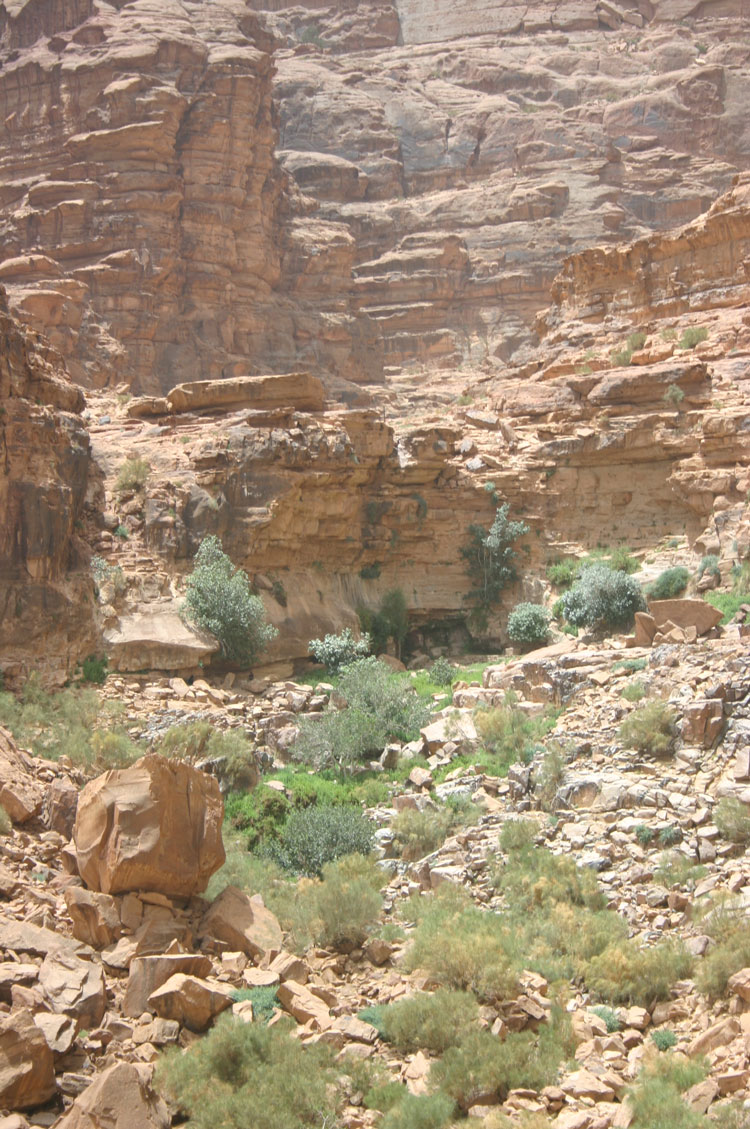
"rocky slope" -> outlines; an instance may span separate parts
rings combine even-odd
[[[86,779],[69,767],[21,754],[0,730],[0,795],[15,828],[0,840],[2,995],[0,1000],[0,1060],[3,1107],[27,1112],[31,1124],[69,1129],[90,1123],[105,1103],[118,1129],[167,1129],[171,1111],[151,1091],[152,1068],[162,1049],[176,1043],[186,1048],[228,1008],[245,1021],[252,1021],[252,1006],[232,994],[258,985],[278,988],[276,1007],[294,1018],[302,1043],[322,1041],[349,1062],[351,1056],[376,1062],[415,1093],[424,1093],[432,1056],[398,1053],[356,1014],[366,1005],[389,1003],[431,987],[421,971],[405,972],[403,958],[413,933],[396,942],[377,939],[349,952],[311,948],[302,958],[291,951],[275,917],[257,901],[230,887],[211,904],[199,892],[223,856],[216,844],[217,783],[182,765],[149,756],[119,781],[116,773],[96,781],[77,794]],[[503,913],[491,874],[498,858],[497,835],[509,818],[528,819],[541,844],[596,871],[610,905],[625,918],[631,936],[645,946],[680,937],[696,959],[695,975],[712,944],[704,911],[725,896],[744,906],[748,889],[744,850],[724,837],[713,818],[720,797],[748,798],[746,640],[736,630],[693,643],[630,652],[650,698],[668,697],[678,719],[674,757],[657,760],[624,747],[617,730],[624,717],[639,707],[621,697],[631,675],[621,662],[622,641],[609,641],[595,649],[570,641],[501,667],[488,667],[481,685],[457,686],[453,707],[400,755],[423,751],[429,763],[369,814],[383,829],[378,834],[387,886],[383,922],[398,922],[409,898],[447,885],[463,886],[477,904]],[[617,1008],[621,1030],[608,1034],[590,996],[572,985],[569,1002],[576,1058],[562,1070],[556,1086],[511,1091],[502,1102],[488,1093],[471,1110],[490,1127],[499,1113],[549,1115],[558,1129],[624,1129],[632,1117],[624,1093],[654,1052],[651,1031],[672,1031],[678,1054],[708,1055],[708,1077],[686,1099],[699,1112],[727,1097],[747,1097],[747,971],[733,979],[728,996],[710,1002],[689,978],[676,983],[668,999],[649,1007]],[[222,728],[265,717],[272,731],[300,712],[321,708],[309,685],[259,684],[226,692],[212,685],[110,679],[105,693],[125,703],[131,731],[154,736],[165,723],[206,716]],[[435,787],[431,773],[477,744],[470,716],[478,701],[492,704],[511,685],[523,710],[534,714],[552,700],[565,709],[545,744],[564,750],[564,763],[551,794],[544,784],[543,758],[512,767],[507,780],[458,767]],[[397,810],[430,810],[449,795],[471,796],[483,808],[479,823],[458,832],[432,855],[407,864],[394,851],[390,826]],[[515,997],[482,1009],[482,1023],[499,1035],[537,1028],[549,1018],[549,987],[537,973],[524,976]],[[353,1128],[377,1124],[377,1114],[362,1105],[362,1095],[349,1085],[343,1123]],[[189,866],[185,854],[187,828],[204,827]],[[447,735],[452,711],[463,733],[460,741]],[[21,1129],[29,1123],[20,1112],[6,1124]],[[665,869],[663,843],[677,844]]]

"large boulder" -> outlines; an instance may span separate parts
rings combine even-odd
[[[149,996],[178,973],[203,978],[209,975],[212,969],[212,962],[206,955],[176,952],[135,958],[130,963],[128,980],[124,999],[122,1005],[123,1014],[132,1017],[140,1016],[148,1007]]]
[[[720,623],[723,616],[722,612],[700,599],[672,599],[649,602],[649,612],[659,630],[668,622],[682,629],[695,627],[698,635],[704,634]]]
[[[33,775],[33,763],[28,755],[19,750],[8,731],[0,727],[0,802],[14,823],[24,823],[40,812],[44,796],[44,789]]]
[[[39,971],[39,986],[51,1010],[56,1013],[67,1015],[75,1020],[79,1028],[96,1028],[104,1016],[107,1001],[105,983],[101,968],[98,964],[81,960],[69,953],[57,952],[46,955]]]
[[[165,1103],[154,1093],[149,1084],[151,1071],[146,1067],[123,1062],[119,1062],[109,1067],[80,1095],[59,1123],[59,1129],[168,1129],[171,1119]]]
[[[200,936],[223,942],[232,950],[245,953],[255,960],[260,960],[268,953],[276,955],[282,950],[283,936],[278,920],[256,896],[252,898],[236,887],[228,886],[214,901],[203,918],[199,930]]]
[[[156,891],[173,896],[190,896],[204,890],[212,874],[223,864],[225,857],[221,834],[223,804],[217,780],[187,765],[170,761],[158,755],[146,756],[127,769],[110,771],[88,784],[80,795],[74,831],[74,837],[79,873],[89,889],[106,893],[119,893],[136,890]]]
[[[55,1077],[52,1053],[40,1028],[35,1024],[30,1011],[22,1009],[0,1020],[0,1109],[15,1110],[33,1108],[48,1101],[55,1093]]]

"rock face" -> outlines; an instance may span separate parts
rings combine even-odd
[[[264,361],[266,369],[288,368],[297,336],[310,341],[311,320],[282,276],[287,241],[300,274],[310,269],[311,250],[350,271],[354,242],[334,225],[320,224],[316,248],[306,247],[289,226],[283,174],[274,158],[271,37],[242,0],[222,0],[207,7],[170,1],[155,8],[136,3],[100,8],[87,3],[45,6],[42,18],[34,5],[2,8],[2,69],[0,111],[8,137],[0,165],[5,185],[0,226],[5,257],[0,276],[11,289],[13,306],[26,321],[45,325],[78,382],[88,387],[125,380],[138,390],[159,394],[186,380],[243,376]],[[345,334],[346,305],[335,295],[317,303],[330,305],[329,365],[334,371],[351,369],[354,333]]]
[[[55,1091],[55,1078],[52,1053],[41,1030],[34,1023],[30,1012],[24,1009],[0,1020],[0,1102],[5,1109],[28,1109],[42,1104],[51,1098]]]
[[[9,314],[4,291],[0,286],[0,447],[4,453],[0,470],[0,574],[3,596],[0,606],[0,645],[3,671],[9,682],[35,667],[61,683],[75,660],[96,648],[97,636],[93,607],[93,584],[85,564],[86,550],[77,530],[83,519],[87,491],[94,491],[89,439],[82,420],[83,394],[69,382],[61,359],[40,336],[25,332]]]
[[[216,780],[185,764],[173,763],[158,755],[149,755],[128,769],[110,771],[86,786],[80,796],[74,832],[79,872],[90,889],[110,894],[135,890],[156,891],[166,895],[189,896],[204,890],[212,874],[223,864],[225,856],[221,838],[223,804]]]
[[[108,1129],[168,1129],[171,1119],[166,1105],[152,1090],[150,1084],[150,1072],[147,1067],[119,1061],[103,1072],[76,1101],[59,1123],[59,1129],[98,1129],[106,1125]]]

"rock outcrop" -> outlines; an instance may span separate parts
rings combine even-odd
[[[222,865],[225,856],[221,838],[223,804],[216,780],[187,765],[150,754],[128,769],[109,771],[85,787],[79,799],[74,833],[78,870],[89,889],[109,894],[141,890],[186,897],[204,890],[212,874]]]
[[[0,470],[0,648],[2,652],[0,667],[9,683],[37,667],[47,678],[61,683],[77,660],[97,647],[93,583],[86,564],[88,552],[81,536],[86,504],[96,496],[97,477],[92,470],[89,438],[81,417],[84,401],[81,391],[70,383],[60,357],[40,335],[23,330],[8,312],[5,293],[0,286],[0,448],[4,453]]]

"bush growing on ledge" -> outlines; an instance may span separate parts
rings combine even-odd
[[[308,644],[310,652],[316,660],[324,665],[329,673],[335,674],[343,667],[368,654],[370,649],[370,636],[365,632],[358,641],[349,627],[345,628],[339,635],[329,634],[322,639],[312,639]]]
[[[676,735],[676,715],[674,709],[667,703],[661,700],[657,700],[635,710],[625,720],[620,727],[619,736],[624,745],[640,752],[658,756],[666,755],[671,752]]]
[[[317,769],[336,768],[343,771],[380,754],[389,740],[412,740],[428,719],[430,711],[428,704],[421,701],[414,691],[394,676],[385,664],[371,656],[353,663],[343,669],[337,692],[346,703],[346,709],[329,710],[319,717],[302,719],[294,753],[296,759],[309,763]]]
[[[508,636],[514,642],[530,645],[546,642],[549,632],[550,613],[541,605],[526,603],[520,603],[513,609],[509,615],[507,624]]]
[[[469,542],[460,549],[465,560],[468,573],[473,581],[478,605],[485,610],[498,601],[501,592],[511,582],[517,578],[515,542],[529,531],[529,526],[523,521],[509,521],[509,505],[505,503],[498,508],[492,525],[488,531],[476,524],[469,526]]]
[[[286,870],[309,876],[320,876],[324,865],[344,856],[354,854],[369,855],[373,845],[373,826],[360,809],[351,805],[317,805],[292,811],[280,832],[278,840],[270,845],[269,855]]]
[[[274,627],[266,623],[264,607],[259,597],[252,594],[246,572],[234,567],[229,557],[223,552],[220,539],[214,535],[203,540],[197,552],[193,571],[187,580],[186,596],[183,611],[184,616],[198,627],[212,633],[219,642],[222,656],[234,663],[249,667],[277,633]]]
[[[688,584],[690,575],[688,569],[680,566],[668,569],[662,572],[650,586],[645,590],[649,599],[656,600],[672,599],[678,596],[684,591]]]
[[[593,564],[584,569],[573,587],[562,596],[563,612],[568,622],[577,627],[599,627],[617,629],[627,628],[633,622],[634,612],[645,609],[645,603],[640,586],[633,577],[624,572],[614,570],[603,565]]]
[[[126,459],[119,470],[114,489],[119,493],[134,491],[142,488],[146,481],[150,472],[150,464],[145,460],[139,457]]]

